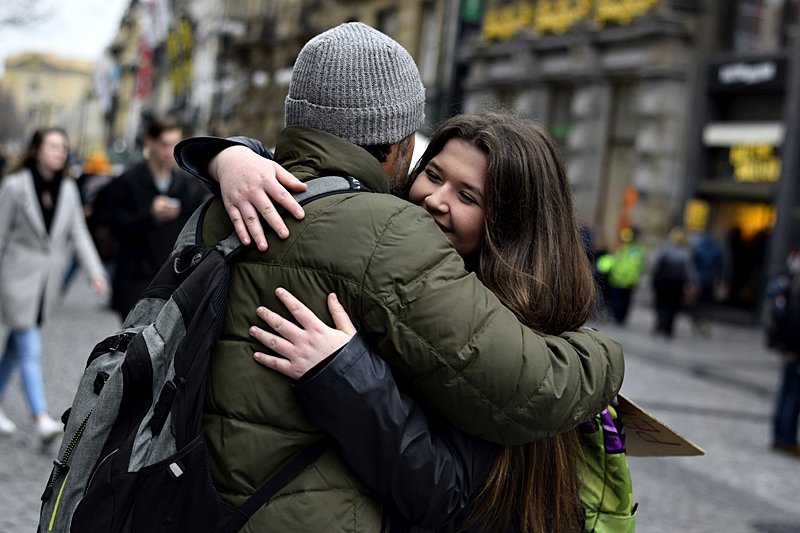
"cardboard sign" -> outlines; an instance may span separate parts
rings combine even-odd
[[[646,457],[689,456],[705,455],[705,451],[677,432],[622,394],[618,394],[619,405],[615,408],[621,416],[623,421],[626,439],[626,452],[629,456]]]

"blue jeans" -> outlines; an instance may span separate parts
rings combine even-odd
[[[800,362],[787,360],[784,364],[780,387],[776,400],[774,418],[774,431],[773,436],[775,442],[790,445],[798,443],[798,419],[800,415]]]
[[[40,365],[41,341],[39,328],[35,326],[30,328],[21,330],[13,330],[9,332],[4,353],[0,362],[0,398],[1,398],[15,365],[20,364],[21,378],[24,391],[31,413],[34,417],[47,411],[42,374]]]

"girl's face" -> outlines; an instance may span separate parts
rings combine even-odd
[[[451,139],[446,143],[441,151],[431,159],[423,170],[416,178],[410,190],[409,200],[414,203],[423,207],[434,219],[437,224],[454,246],[460,255],[464,256],[478,251],[483,239],[485,210],[485,184],[487,172],[487,161],[485,155],[473,145],[461,139]]]
[[[48,172],[53,173],[63,169],[66,163],[68,155],[68,145],[67,140],[64,135],[59,132],[54,131],[48,133],[44,136],[36,158],[37,163],[42,170]]]

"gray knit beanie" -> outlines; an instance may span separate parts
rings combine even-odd
[[[353,22],[340,25],[313,38],[304,46],[296,60],[285,104],[285,120],[287,126],[296,125],[320,129],[360,146],[396,143],[417,130],[424,120],[425,91],[417,67],[409,53],[395,41],[384,34],[362,23]]]

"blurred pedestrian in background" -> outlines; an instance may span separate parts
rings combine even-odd
[[[77,179],[80,190],[86,219],[89,230],[109,278],[113,279],[115,270],[116,258],[119,252],[120,244],[113,235],[107,209],[104,208],[110,184],[115,177],[108,157],[104,151],[96,151],[89,155],[84,164],[83,174]]]
[[[113,281],[112,307],[124,319],[168,256],[181,229],[193,212],[203,201],[207,192],[198,181],[176,167],[173,150],[184,134],[181,125],[170,119],[156,119],[148,125],[144,138],[145,161],[132,167],[117,178],[101,193],[102,205],[96,205],[95,214],[109,223],[114,236],[120,244]]]
[[[786,270],[772,286],[770,292],[771,301],[770,316],[771,322],[768,328],[768,345],[779,351],[783,358],[783,364],[780,382],[775,399],[773,422],[773,449],[800,457],[800,446],[798,442],[798,418],[800,418],[800,250],[795,248],[787,255]]]
[[[113,279],[113,261],[118,248],[118,244],[111,234],[109,224],[98,223],[98,217],[94,215],[94,205],[99,192],[105,188],[113,179],[111,166],[107,155],[102,151],[94,151],[84,161],[82,173],[76,180],[79,190],[85,219],[91,236],[109,278]],[[73,255],[72,263],[66,274],[62,290],[65,294],[73,279],[78,267],[77,257]]]
[[[7,162],[7,157],[6,157],[4,148],[0,145],[0,179],[2,179],[2,177],[5,173],[6,166]]]
[[[614,321],[621,326],[626,322],[630,309],[633,294],[639,282],[644,263],[645,253],[643,246],[639,242],[639,230],[635,228],[623,228],[620,232],[620,245],[610,257],[606,254],[600,262],[600,267],[607,272],[608,302]]]
[[[693,324],[696,330],[703,334],[709,334],[709,325],[706,318],[715,301],[715,294],[723,279],[723,249],[714,237],[706,230],[695,234],[692,244],[692,255],[698,277],[698,293],[693,308]]]
[[[656,318],[655,329],[655,335],[663,334],[666,338],[672,338],[674,333],[674,321],[681,307],[694,298],[697,284],[697,275],[686,232],[682,227],[674,227],[670,232],[666,241],[659,250],[655,260],[652,281],[655,298]]]
[[[40,363],[41,349],[40,327],[52,309],[60,290],[74,248],[84,269],[89,273],[92,287],[98,295],[105,296],[107,283],[103,268],[86,226],[77,185],[64,173],[68,156],[68,140],[65,132],[57,128],[45,128],[35,132],[20,162],[0,184],[0,318],[9,331],[0,366],[0,398],[15,366],[19,365],[25,395],[39,435],[45,444],[61,435],[62,425],[49,417]],[[16,425],[0,411],[0,433],[13,433]]]

